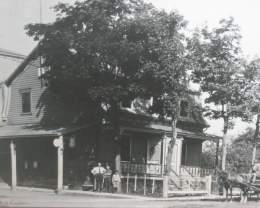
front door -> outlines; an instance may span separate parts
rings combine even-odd
[[[147,173],[152,174],[160,174],[162,170],[161,164],[162,158],[161,160],[162,154],[162,141],[160,137],[152,136],[151,137],[147,139]]]

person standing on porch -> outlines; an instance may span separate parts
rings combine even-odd
[[[111,192],[112,176],[112,171],[109,165],[107,163],[106,168],[106,172],[104,174],[104,187],[106,192]]]
[[[106,171],[106,169],[102,167],[101,163],[99,162],[98,161],[98,166],[94,167],[91,171],[92,175],[93,174],[96,186],[94,188],[96,191],[101,192],[102,188],[103,180],[103,176]]]

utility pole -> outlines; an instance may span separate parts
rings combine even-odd
[[[257,142],[258,144],[259,130],[260,116],[259,109],[259,105],[258,103],[257,114],[256,127],[254,136],[253,141],[253,147],[252,160],[252,164],[251,164],[253,168],[255,162],[256,156]]]
[[[39,0],[39,10],[40,8],[39,16],[40,14],[39,18],[39,22],[42,23],[42,0]]]

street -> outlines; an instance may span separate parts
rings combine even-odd
[[[156,199],[144,198],[130,198],[98,196],[82,194],[65,193],[58,195],[53,192],[49,191],[39,191],[21,190],[17,190],[13,192],[8,189],[0,189],[0,207],[95,207],[118,208],[116,207],[131,208],[137,207],[144,208],[148,207],[159,208],[172,208],[170,207],[179,208],[202,208],[206,207],[217,208],[227,208],[225,207],[234,208],[238,207],[249,208],[253,208],[259,207],[260,203],[255,201],[250,201],[246,204],[240,204],[237,200],[232,203],[228,202],[213,201],[209,201],[189,200],[189,198],[178,201],[172,199],[168,200],[160,200]]]

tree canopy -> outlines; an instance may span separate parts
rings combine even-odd
[[[160,114],[168,114],[173,115],[173,108],[169,108],[169,99],[173,104],[177,95],[178,97],[186,89],[185,84],[186,76],[184,38],[182,31],[186,24],[182,16],[175,12],[168,13],[157,9],[150,4],[146,4],[141,0],[117,0],[109,1],[88,0],[70,5],[61,3],[54,7],[57,17],[56,21],[50,24],[30,24],[26,26],[27,34],[36,40],[40,40],[39,51],[44,60],[44,65],[52,68],[44,76],[49,82],[49,87],[69,103],[76,108],[85,109],[91,102],[96,106],[106,105],[108,109],[112,108],[122,101],[139,97],[145,98],[154,97],[155,106],[154,111]]]
[[[250,81],[250,76],[246,72],[245,62],[243,58],[240,43],[241,37],[239,27],[234,22],[233,18],[228,19],[224,19],[219,22],[219,26],[211,30],[206,27],[201,30],[194,33],[194,36],[190,39],[189,46],[193,61],[192,61],[194,69],[193,78],[194,82],[199,83],[202,91],[208,95],[204,103],[212,105],[206,105],[205,111],[205,115],[214,119],[223,119],[224,126],[223,124],[222,157],[222,168],[225,169],[226,146],[227,132],[229,128],[232,128],[232,118],[237,117],[244,118],[248,118],[247,112],[239,106],[244,106],[245,102],[248,98],[246,94],[248,87],[248,81]]]

